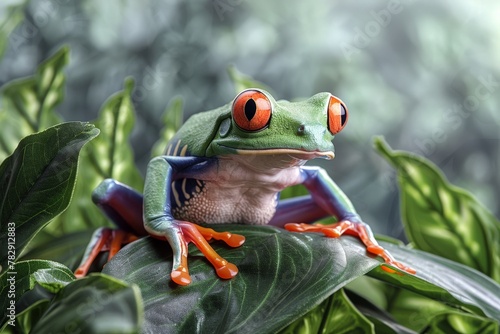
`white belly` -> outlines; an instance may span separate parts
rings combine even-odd
[[[269,158],[260,162],[254,157],[250,164],[242,163],[241,159],[221,159],[217,167],[203,180],[199,192],[192,193],[182,206],[177,206],[173,213],[176,218],[196,223],[217,224],[225,223],[266,224],[273,218],[277,203],[277,193],[291,185],[298,184],[300,180],[300,170],[296,163],[292,166],[285,168],[273,168],[267,163]]]

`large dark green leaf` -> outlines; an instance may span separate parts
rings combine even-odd
[[[354,238],[327,239],[318,235],[293,233],[267,226],[251,226],[226,225],[218,228],[245,235],[247,241],[240,248],[232,249],[222,246],[218,243],[213,244],[219,254],[238,266],[239,274],[232,280],[221,280],[200,253],[190,248],[190,272],[193,278],[191,285],[184,287],[175,286],[170,281],[171,260],[172,254],[167,243],[147,238],[142,239],[125,247],[104,267],[104,272],[138,285],[141,289],[145,306],[145,320],[144,331],[157,333],[166,332],[193,333],[197,332],[216,333],[258,333],[275,332],[306,313],[344,285],[377,266],[379,261],[365,255],[365,248]]]
[[[30,260],[16,263],[0,276],[0,306],[2,310],[6,310],[12,300],[17,302],[23,295],[27,291],[33,289],[36,283],[46,287],[50,286],[52,291],[55,292],[70,282],[74,280],[74,275],[69,269],[59,263],[43,260]],[[3,311],[0,325],[0,329],[7,319],[7,314]]]
[[[54,54],[51,58],[40,64],[34,76],[9,82],[2,89],[2,100],[3,108],[0,112],[0,122],[2,125],[2,130],[0,133],[0,162],[11,154],[21,139],[33,133],[38,132],[61,122],[60,118],[54,111],[55,107],[62,101],[64,94],[64,86],[65,80],[64,69],[68,63],[69,55],[69,49],[66,46]]]
[[[47,227],[47,231],[57,236],[86,229],[94,229],[98,227],[109,225],[109,222],[96,206],[92,203],[91,196],[93,190],[100,182],[107,178],[114,178],[131,186],[140,191],[143,186],[142,177],[135,165],[132,150],[128,140],[134,124],[134,109],[131,99],[131,94],[133,87],[133,80],[126,80],[124,90],[113,95],[105,102],[94,125],[100,130],[100,135],[88,145],[82,153],[80,161],[79,176],[75,189],[75,199],[64,213],[58,217]]]
[[[456,261],[477,269],[500,283],[500,222],[482,205],[469,193],[448,183],[440,171],[432,164],[423,158],[404,152],[394,152],[379,138],[375,143],[377,150],[397,169],[402,201],[402,215],[408,237],[418,248]]]
[[[373,268],[369,275],[420,294],[500,321],[500,285],[482,274],[466,266],[423,252],[387,243],[383,243],[397,259],[417,268],[417,276],[406,274],[389,274],[378,267],[379,261],[367,256],[364,248],[357,239],[350,237],[330,239],[318,234],[298,234],[267,226],[250,226],[226,225],[215,228],[245,235],[247,239],[244,245],[236,249],[231,249],[214,242],[213,247],[226,259],[238,265],[240,272],[234,279],[225,281],[218,278],[211,267],[198,251],[191,249],[190,266],[193,282],[189,287],[178,287],[170,283],[171,252],[167,243],[146,238],[126,246],[104,269],[105,272],[140,286],[145,302],[145,329],[154,332],[170,331],[177,332],[273,332],[287,325],[313,308],[338,289]]]
[[[78,156],[82,146],[97,135],[98,131],[93,125],[79,122],[72,122],[58,125],[36,134],[24,138],[12,155],[7,158],[0,166],[0,239],[9,244],[0,248],[0,262],[3,271],[7,269],[7,260],[11,262],[18,258],[22,251],[37,232],[41,230],[48,222],[63,211],[70,202],[77,172]]]
[[[129,286],[111,277],[100,274],[92,274],[91,276],[72,282],[59,291],[47,308],[43,315],[33,328],[33,333],[61,333],[77,331],[83,333],[138,333],[142,319],[142,306],[140,292],[136,286]]]

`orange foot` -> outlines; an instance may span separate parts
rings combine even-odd
[[[106,228],[101,228],[95,232],[80,265],[75,272],[75,278],[81,278],[86,276],[93,262],[99,253],[103,251],[109,251],[108,261],[120,250],[122,246],[138,239],[138,237],[133,234],[126,232],[122,230]]]
[[[180,237],[180,261],[176,268],[172,268],[171,279],[176,283],[180,285],[187,285],[192,281],[188,270],[187,259],[188,253],[187,246],[190,241],[200,250],[215,269],[218,276],[224,279],[230,279],[237,275],[238,271],[237,267],[223,258],[209,245],[207,241],[212,239],[224,241],[228,245],[232,247],[239,247],[246,241],[244,236],[227,232],[217,232],[210,228],[206,228],[186,221],[176,221],[182,233]]]
[[[402,270],[411,274],[415,274],[417,272],[412,268],[407,266],[395,260],[393,256],[381,246],[377,242],[372,235],[366,224],[353,222],[345,220],[331,225],[307,224],[299,223],[301,224],[286,224],[284,229],[294,232],[322,232],[325,236],[335,238],[339,237],[344,234],[356,236],[361,239],[368,252],[382,257],[386,263],[394,266]],[[388,272],[394,273],[395,271],[383,265],[382,269]]]

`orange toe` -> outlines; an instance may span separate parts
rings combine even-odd
[[[219,277],[224,279],[228,279],[232,278],[236,276],[238,272],[238,268],[233,264],[232,263],[228,263],[216,269],[216,272]]]
[[[378,245],[370,245],[366,247],[367,251],[372,254],[379,255],[383,254],[385,252],[384,248]]]
[[[172,270],[171,274],[171,278],[176,284],[185,286],[191,283],[191,278],[186,268],[179,267],[177,270]]]
[[[226,232],[228,234],[226,239],[225,240],[226,244],[230,246],[231,247],[238,247],[242,245],[245,241],[245,237],[241,235],[238,234],[234,234]]]

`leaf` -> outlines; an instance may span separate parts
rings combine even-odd
[[[365,255],[365,248],[354,238],[328,239],[315,234],[292,233],[268,226],[254,226],[222,225],[215,228],[245,235],[247,241],[240,247],[234,250],[213,242],[214,249],[222,256],[239,267],[239,274],[232,280],[220,280],[200,252],[191,247],[189,262],[193,282],[188,287],[178,287],[170,282],[171,261],[172,253],[167,243],[149,238],[141,239],[123,248],[104,268],[103,272],[140,286],[144,301],[145,315],[144,332],[202,333],[236,333],[275,332],[306,313],[344,285],[379,265],[379,261]]]
[[[377,316],[377,318],[393,328],[393,332],[400,333],[402,325],[406,327],[407,332],[421,331],[428,323],[431,317],[440,312],[448,312],[454,310],[452,307],[424,296],[384,282],[367,276],[362,276],[351,283],[346,287],[350,299],[359,310],[373,322],[373,316]],[[387,319],[387,313],[391,319]]]
[[[352,303],[369,321],[373,323],[376,333],[388,333],[392,334],[395,333],[407,334],[415,332],[405,327],[400,324],[393,318],[391,314],[383,310],[378,307],[351,290],[345,290],[346,294]],[[361,278],[370,278],[365,276]],[[365,290],[369,288],[370,287],[365,287]],[[383,284],[382,281],[378,283]]]
[[[77,172],[78,156],[82,146],[97,135],[98,131],[93,125],[79,122],[71,122],[58,125],[36,134],[31,135],[23,139],[12,155],[7,158],[0,166],[0,239],[6,241],[7,245],[0,248],[0,264],[4,271],[7,267],[7,259],[11,262],[17,259],[30,240],[52,219],[66,209],[71,199]]]
[[[227,69],[229,76],[232,81],[235,88],[235,91],[237,94],[246,89],[251,88],[259,88],[267,91],[272,93],[272,90],[264,84],[256,80],[249,76],[244,74],[237,70],[235,66],[229,66]]]
[[[306,333],[316,334],[317,333],[375,333],[373,324],[354,307],[342,289],[341,289],[305,315],[305,316],[299,319],[280,332],[281,334]]]
[[[22,79],[11,81],[2,87],[2,98],[3,108],[0,112],[0,122],[2,125],[2,131],[0,134],[0,161],[4,160],[7,156],[11,154],[20,140],[25,137],[33,133],[38,132],[56,124],[61,123],[60,117],[56,115],[54,109],[63,100],[65,79],[64,70],[69,60],[69,50],[66,46],[58,51],[49,59],[39,65],[37,70],[34,76]]]
[[[6,10],[3,11],[3,17],[0,18],[0,58],[2,58],[7,47],[9,40],[9,34],[12,39],[12,43],[21,38],[17,34],[11,35],[14,30],[24,18],[23,11],[26,4],[22,3],[20,4],[12,5],[8,6]],[[18,45],[14,45],[14,49],[18,47]]]
[[[25,260],[34,259],[42,259],[54,261],[62,264],[75,271],[79,264],[94,231],[90,230],[70,233],[59,237],[48,236],[46,240],[41,241],[39,236],[44,233],[43,229],[32,242],[31,241],[28,247],[28,251],[22,255],[21,259]],[[36,245],[33,245],[34,240],[41,242]]]
[[[424,333],[461,333],[465,334],[474,333],[481,333],[485,334],[489,333],[494,334],[499,334],[499,324],[493,321],[460,312],[449,312],[451,313],[440,314],[434,317],[431,321],[428,327],[424,329]]]
[[[480,271],[500,282],[500,222],[470,194],[464,190],[449,184],[438,168],[423,158],[412,155],[408,153],[392,151],[379,137],[375,142],[376,149],[397,169],[402,201],[402,215],[406,232],[409,238],[418,248],[467,265]]]
[[[109,221],[92,202],[91,197],[92,192],[99,183],[107,178],[113,178],[129,185],[140,191],[143,187],[143,179],[135,165],[131,146],[128,141],[134,124],[134,110],[131,98],[131,94],[133,87],[133,80],[126,80],[124,89],[110,97],[104,104],[97,119],[94,123],[101,133],[95,140],[91,142],[83,152],[80,160],[79,177],[76,184],[74,200],[65,213],[61,215],[47,227],[47,231],[57,236],[87,229],[95,229],[102,226],[110,226]]]
[[[500,321],[500,285],[485,275],[476,270],[464,265],[429,253],[384,242],[380,242],[396,259],[416,269],[417,275],[402,274],[404,275],[390,274],[378,267],[371,271],[368,275],[388,283],[455,307],[463,309],[481,316],[485,315],[490,318]]]
[[[74,281],[58,292],[46,310],[42,318],[37,322],[32,331],[36,333],[51,333],[78,331],[82,333],[138,333],[142,319],[142,306],[140,292],[136,286],[129,286],[112,277],[100,274],[93,274],[85,278]]]
[[[284,199],[297,197],[305,195],[308,195],[309,193],[305,187],[306,186],[300,185],[293,185],[295,186],[288,187],[284,189],[280,192],[280,199]]]
[[[52,291],[56,291],[58,286],[60,288],[64,285],[74,280],[74,275],[69,269],[59,263],[43,260],[30,260],[15,263],[8,271],[3,272],[0,278],[0,305],[2,310],[7,310],[12,300],[18,302],[24,293],[32,289],[36,283],[46,286],[52,285]],[[0,327],[4,324],[7,319],[7,314],[3,311],[0,323]],[[39,270],[43,270],[44,274],[36,276],[34,276]]]
[[[163,155],[168,143],[182,125],[183,121],[183,102],[182,98],[178,97],[172,100],[167,108],[164,112],[162,119],[164,127],[162,129],[160,137],[153,147],[152,152],[152,157]]]
[[[42,317],[50,302],[47,298],[43,300],[40,300],[32,304],[26,309],[22,311],[16,315],[16,326],[20,333],[30,333],[33,327],[40,319]]]
[[[436,314],[444,312],[449,312],[453,310],[453,308],[439,301],[430,299],[422,295],[406,290],[397,288],[389,284],[386,284],[386,290],[389,295],[388,300],[388,311],[392,314],[394,318],[402,324],[416,331],[421,332],[431,318]]]
[[[417,276],[406,274],[390,274],[379,268],[379,260],[368,257],[364,248],[358,240],[348,236],[330,240],[317,233],[302,234],[289,232],[269,226],[220,225],[213,228],[246,235],[246,243],[237,249],[230,249],[214,242],[213,247],[222,256],[239,267],[239,274],[232,280],[220,280],[200,252],[191,247],[189,262],[193,283],[186,287],[178,287],[170,283],[171,253],[168,243],[147,238],[139,240],[123,248],[105,267],[103,272],[138,285],[141,289],[144,300],[146,321],[143,330],[153,332],[236,332],[240,333],[275,332],[303,315],[346,284],[373,268],[368,274],[378,279],[482,316],[500,320],[500,285],[484,275],[466,266],[423,252],[388,243],[382,243],[399,260],[417,269]]]

